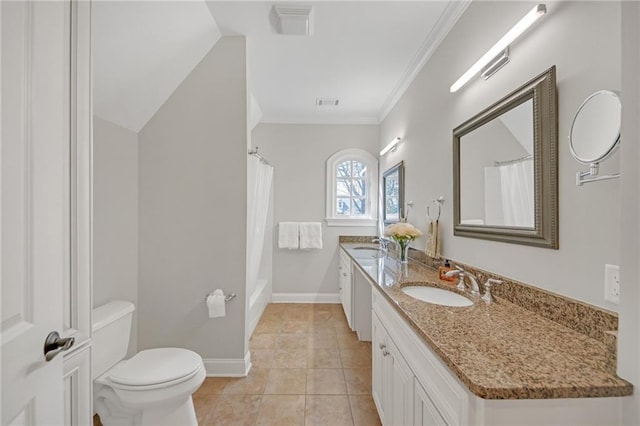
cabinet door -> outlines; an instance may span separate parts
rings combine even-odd
[[[424,389],[417,380],[414,379],[414,415],[413,424],[420,426],[447,426],[447,424],[433,403]]]
[[[388,401],[386,413],[389,425],[398,426],[413,425],[413,402],[414,374],[391,339],[387,339],[387,352],[383,353],[385,363],[388,376],[388,384],[385,386],[388,392]]]
[[[372,395],[382,424],[386,424],[386,397],[384,354],[386,347],[387,335],[377,316],[373,313],[372,318]]]
[[[349,326],[353,330],[352,317],[352,287],[351,266],[351,262],[347,254],[340,250],[339,282],[341,303]]]

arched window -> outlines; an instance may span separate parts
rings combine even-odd
[[[333,154],[327,161],[327,167],[326,171],[327,183],[326,218],[328,225],[333,226],[375,226],[377,222],[378,168],[378,161],[372,154],[360,149],[346,149]]]

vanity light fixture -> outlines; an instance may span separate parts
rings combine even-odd
[[[380,151],[380,156],[385,156],[388,152],[392,152],[396,150],[398,144],[401,140],[401,138],[400,137],[396,137]]]
[[[514,26],[488,51],[465,72],[450,88],[450,92],[454,93],[462,87],[476,75],[482,71],[485,78],[487,78],[494,73],[508,62],[508,52],[504,52],[510,45],[530,27],[542,17],[546,14],[546,4],[539,4],[530,11]],[[483,70],[487,66],[485,72]]]

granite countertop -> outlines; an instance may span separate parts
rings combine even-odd
[[[421,338],[474,394],[485,399],[529,399],[627,396],[633,394],[633,386],[613,373],[608,349],[604,343],[500,298],[488,306],[478,296],[464,295],[475,301],[471,307],[447,307],[419,301],[400,291],[403,286],[419,283],[458,292],[451,282],[439,280],[437,271],[412,260],[406,265],[399,265],[396,260],[384,256],[375,258],[370,251],[354,250],[355,247],[376,246],[375,244],[355,243],[340,243],[342,247],[369,277],[375,286]]]

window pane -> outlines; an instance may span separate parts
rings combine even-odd
[[[362,178],[366,176],[366,168],[365,164],[355,161],[353,163],[353,176],[356,177],[360,177]]]
[[[350,180],[346,179],[337,179],[336,184],[336,196],[341,197],[350,197],[351,195]]]
[[[385,210],[387,214],[387,219],[389,220],[393,220],[398,218],[399,210],[399,199],[395,197],[388,197],[386,200],[386,208]]]
[[[337,198],[336,207],[336,215],[345,216],[349,216],[351,212],[350,209],[350,198]]]
[[[355,199],[355,198],[351,201],[353,201],[353,210],[352,215],[355,216],[361,216],[366,214],[366,199]]]
[[[336,176],[341,177],[350,177],[351,175],[351,161],[346,161],[341,163],[336,166]]]
[[[362,197],[366,196],[366,183],[364,179],[353,179],[352,184],[352,196],[357,197]]]

